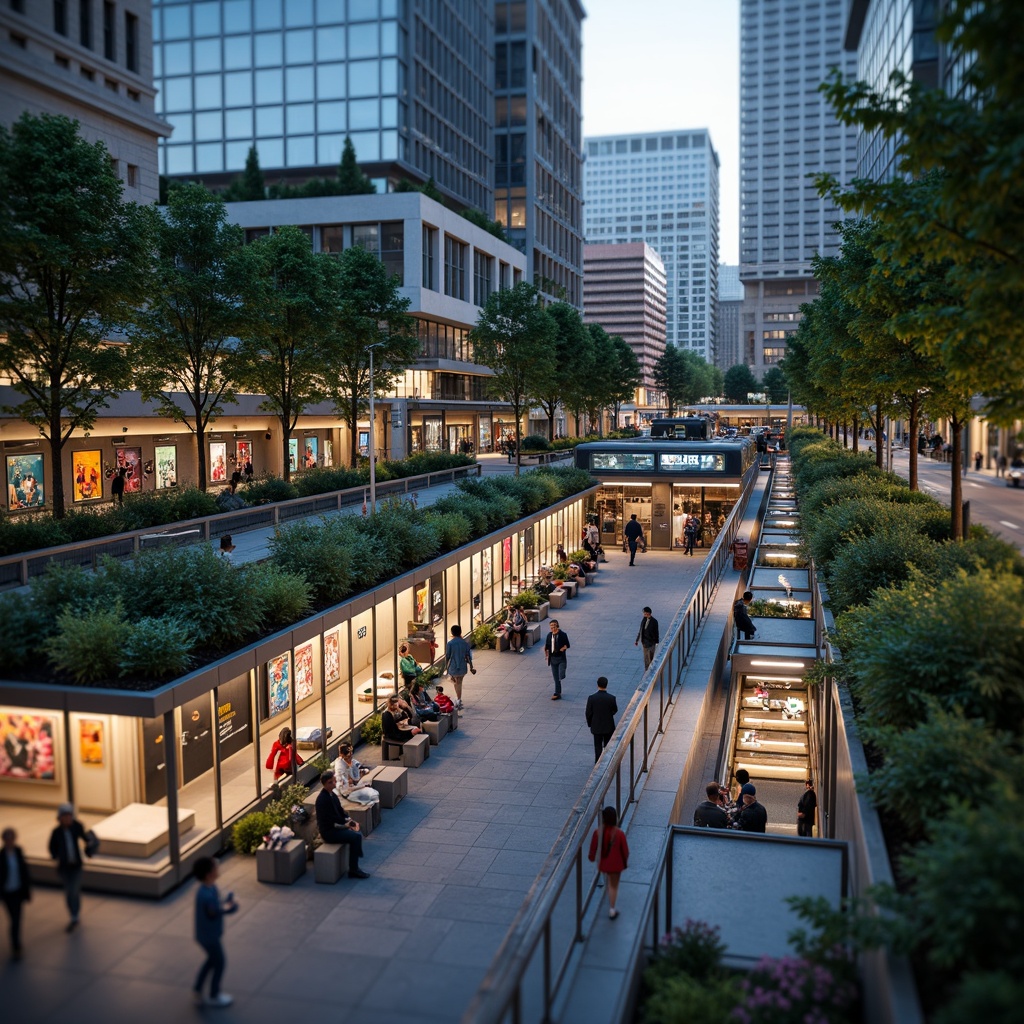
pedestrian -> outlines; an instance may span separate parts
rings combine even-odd
[[[231,495],[235,494],[238,486],[241,483],[243,478],[243,473],[237,469],[232,474],[229,487]]]
[[[28,867],[21,847],[16,844],[17,836],[14,828],[5,828],[2,834],[2,848],[0,848],[0,891],[9,917],[11,953],[13,959],[20,959],[22,954],[21,937],[21,923],[23,904],[31,900],[31,881]]]
[[[624,529],[624,535],[626,539],[630,555],[629,566],[633,566],[638,546],[644,539],[644,534],[641,524],[638,522],[636,514],[632,514],[630,520],[626,525]]]
[[[743,633],[746,640],[753,639],[756,633],[756,628],[750,617],[748,609],[753,600],[753,594],[749,590],[744,592],[742,598],[736,601],[733,607],[735,624],[738,630]]]
[[[225,535],[220,538],[219,549],[219,557],[230,564],[233,564],[233,552],[236,546],[233,544],[231,535]]]
[[[813,780],[809,778],[805,783],[805,791],[797,804],[797,831],[799,836],[813,837],[813,830],[815,822],[817,801],[816,793],[813,788]]]
[[[222,942],[225,915],[237,913],[238,907],[231,891],[222,900],[216,885],[219,872],[217,861],[210,857],[200,857],[193,866],[193,874],[199,883],[195,899],[194,925],[196,941],[206,953],[206,958],[197,975],[193,989],[196,1005],[225,1008],[233,1004],[233,997],[219,990],[226,963]],[[211,978],[209,996],[204,998],[203,987],[208,974]]]
[[[586,722],[593,736],[595,764],[599,759],[603,750],[610,740],[615,726],[614,717],[618,711],[616,698],[607,692],[608,680],[602,676],[597,679],[597,690],[587,698],[585,713]]]
[[[711,782],[706,785],[706,800],[696,807],[693,817],[693,824],[698,827],[719,828],[725,829],[729,827],[728,816],[722,804],[722,795],[721,788],[717,782]]]
[[[123,506],[123,497],[125,489],[126,468],[122,466],[118,468],[111,482],[111,493],[112,499],[116,501],[119,506]]]
[[[741,787],[741,798],[743,805],[738,814],[737,819],[740,830],[748,832],[766,833],[767,813],[765,808],[756,799],[756,787],[749,782]]]
[[[561,699],[561,682],[565,678],[567,666],[567,658],[566,653],[570,646],[568,635],[560,630],[558,620],[552,619],[550,623],[550,631],[545,640],[545,660],[551,670],[555,687],[555,691],[551,699],[556,700]]]
[[[615,808],[607,805],[602,812],[602,823],[592,836],[588,858],[593,863],[600,848],[598,870],[604,874],[607,885],[609,905],[609,918],[615,920],[619,915],[616,905],[621,872],[628,867],[629,848],[625,834],[618,826],[618,816]]]
[[[1005,477],[1008,462],[1006,454],[999,454],[997,461],[997,477]]]
[[[975,472],[980,472],[982,465],[984,457],[982,451],[976,451],[974,457],[974,464]]]
[[[248,484],[252,482],[254,473],[253,465],[250,459],[245,462],[243,473],[244,471],[245,482]]]
[[[649,667],[654,658],[657,645],[660,639],[658,621],[653,616],[651,608],[644,606],[643,615],[635,642],[635,646],[642,644],[645,670]]]
[[[49,842],[49,854],[57,863],[57,869],[64,889],[66,904],[71,918],[65,930],[71,932],[79,925],[83,864],[82,845],[86,856],[91,857],[98,848],[98,841],[92,832],[87,832],[81,822],[75,818],[73,804],[63,803],[58,806],[58,826],[52,831]]]
[[[692,556],[694,547],[701,528],[698,516],[689,516],[684,533],[686,543],[685,554]]]
[[[460,711],[464,710],[462,698],[462,684],[468,669],[471,674],[476,674],[476,670],[473,665],[471,648],[462,636],[462,630],[460,624],[454,624],[450,630],[451,638],[446,645],[445,656],[445,669],[453,682],[456,696],[455,707]]]

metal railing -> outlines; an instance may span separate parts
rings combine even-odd
[[[583,922],[596,888],[596,872],[587,883],[584,877],[584,846],[589,840],[591,830],[605,804],[614,804],[620,816],[636,798],[636,792],[659,737],[705,613],[712,602],[717,583],[731,555],[730,547],[739,528],[758,474],[751,472],[726,524],[709,551],[702,576],[694,582],[670,626],[656,656],[625,711],[598,767],[592,774],[560,834],[463,1020],[466,1024],[495,1024],[499,1022],[548,1021],[576,949],[583,940]]]
[[[7,556],[0,558],[0,589],[27,585],[32,578],[42,575],[50,563],[95,568],[103,556],[119,559],[131,557],[135,552],[157,546],[180,545],[216,540],[225,535],[272,527],[299,519],[339,511],[368,501],[368,486],[359,486],[193,519]],[[482,469],[479,463],[378,483],[377,498],[409,492],[470,476],[480,476]]]

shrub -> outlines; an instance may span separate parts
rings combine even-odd
[[[252,856],[263,843],[264,838],[276,823],[273,816],[265,811],[254,811],[238,820],[232,828],[232,845],[237,852]]]
[[[473,456],[443,452],[420,452],[400,461],[386,461],[378,463],[378,472],[383,470],[388,473],[388,479],[396,479],[436,472],[468,465],[472,465],[476,462]]]
[[[41,614],[31,594],[11,593],[0,597],[0,634],[3,638],[4,670],[24,672],[39,668],[39,654],[44,642],[56,628],[56,615]]]
[[[71,536],[62,523],[54,520],[48,514],[16,516],[12,516],[4,511],[0,511],[0,556],[8,555],[72,542]]]
[[[358,487],[368,483],[368,473],[342,468],[313,468],[299,475],[293,483],[298,496],[307,496]]]
[[[258,618],[269,629],[283,628],[305,617],[313,608],[312,589],[303,576],[287,571],[272,562],[246,564],[238,570],[247,578],[246,590],[259,605]]]
[[[1015,1020],[1019,1015],[1021,1006],[1024,1001],[1024,982],[1007,971],[988,971],[966,972],[956,993],[937,1012],[934,1019],[936,1024],[976,1024],[980,1021],[998,1022]]]
[[[858,994],[855,985],[829,966],[799,958],[786,957],[777,959],[763,958],[739,984],[740,998],[732,1017],[744,1024],[804,1024],[809,1021],[853,1024],[858,1018],[854,1011]]]
[[[436,512],[433,507],[425,509],[424,516],[427,521],[433,523],[438,535],[442,551],[450,551],[468,542],[472,536],[472,525],[469,519],[461,511],[449,512]]]
[[[278,530],[271,542],[272,562],[281,570],[304,579],[311,590],[312,599],[319,605],[337,604],[353,591],[353,554],[356,549],[351,530],[341,518],[327,520],[304,520]]]
[[[802,516],[806,519],[812,519],[828,506],[851,499],[869,495],[900,504],[936,504],[935,500],[923,492],[910,490],[907,482],[894,474],[887,474],[873,466],[871,470],[840,478],[826,478],[817,482],[801,495],[800,506]]]
[[[545,451],[550,450],[550,445],[548,439],[542,435],[536,434],[529,434],[522,438],[520,447],[522,451]]]
[[[192,660],[191,653],[195,645],[196,633],[189,624],[173,616],[159,618],[143,617],[129,627],[128,635],[123,641],[119,666],[121,675],[155,680],[178,675],[187,670]]]
[[[125,619],[122,606],[118,603],[110,608],[85,611],[66,610],[58,616],[56,633],[44,642],[43,649],[54,667],[78,683],[88,683],[112,679],[118,675],[122,649],[131,628]]]
[[[388,562],[399,568],[415,566],[435,556],[441,548],[439,531],[423,515],[406,503],[398,501],[388,501],[380,506],[375,516],[362,520],[359,524],[360,532],[386,556]]]
[[[270,802],[266,808],[266,813],[270,815],[274,825],[283,826],[290,822],[295,807],[301,807],[304,801],[309,794],[309,789],[304,783],[290,783],[280,788],[277,792],[275,799]]]
[[[463,516],[470,524],[472,536],[482,536],[489,532],[488,517],[487,510],[488,506],[485,500],[472,494],[463,492],[445,497],[434,503],[431,507],[434,511],[446,514],[450,513]]]
[[[98,574],[76,565],[62,565],[56,562],[50,562],[43,575],[33,578],[29,585],[33,603],[39,615],[54,622],[59,614],[67,609],[84,612],[102,599],[107,588],[107,580]]]
[[[360,727],[361,740],[370,745],[379,745],[383,734],[383,728],[380,714],[374,714],[365,720]]]
[[[522,516],[521,504],[508,494],[503,494],[494,485],[492,480],[470,479],[457,482],[457,488],[465,494],[475,497],[484,503],[483,509],[487,520],[487,531],[493,531]]]
[[[727,947],[720,941],[720,929],[704,922],[687,919],[682,926],[675,927],[672,932],[663,936],[659,943],[651,969],[657,973],[686,973],[698,980],[709,979],[718,969]]]
[[[296,486],[277,477],[264,474],[239,488],[238,492],[250,505],[261,505],[273,502],[289,500],[299,496],[299,492]]]
[[[586,471],[572,466],[558,466],[546,465],[533,471],[536,475],[549,477],[555,481],[559,489],[559,499],[564,498],[589,488],[598,482]]]
[[[523,514],[532,513],[545,505],[548,489],[534,473],[528,473],[517,476],[496,476],[487,481],[495,490],[516,500],[519,504]]]
[[[173,522],[204,517],[216,514],[218,510],[216,502],[216,497],[196,487],[188,486],[168,490],[168,500],[171,506],[171,512],[162,522]]]
[[[737,983],[733,978],[726,976],[699,981],[684,973],[670,976],[656,977],[648,983],[649,991],[643,1006],[641,1017],[643,1024],[693,1024],[698,1021],[704,1024],[724,1024],[740,998]]]
[[[497,631],[494,625],[490,623],[481,623],[473,629],[470,635],[470,639],[473,645],[478,648],[484,648],[493,646],[497,638]]]
[[[535,609],[539,606],[540,600],[539,595],[531,588],[526,588],[511,598],[510,602],[513,607]]]

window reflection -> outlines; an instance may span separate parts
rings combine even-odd
[[[224,65],[226,69],[252,68],[252,36],[229,36],[224,39]]]
[[[314,130],[314,109],[312,104],[303,104],[289,105],[287,109],[287,135],[298,135],[311,134]]]
[[[208,143],[196,146],[196,172],[219,172],[223,170],[223,148],[221,143]]]
[[[225,138],[252,138],[253,132],[253,115],[251,109],[230,110],[225,113]]]
[[[194,56],[194,67],[196,71],[221,71],[221,47],[219,39],[199,40],[193,44]]]
[[[313,63],[313,34],[311,30],[289,31],[285,38],[285,47],[286,63],[291,64]]]
[[[318,61],[343,59],[346,55],[345,38],[345,29],[341,27],[334,27],[330,28],[318,28],[316,34],[317,57]]]
[[[192,82],[190,78],[172,78],[164,80],[163,91],[165,103],[164,107],[165,111],[190,110],[192,106]]]
[[[222,115],[220,111],[209,113],[204,113],[195,115],[195,137],[197,141],[210,141],[219,140],[223,137],[222,126]]]
[[[362,61],[349,64],[349,96],[364,96],[377,95],[379,78],[378,71],[379,65],[378,61]]]
[[[317,94],[320,99],[333,99],[344,98],[346,94],[345,85],[345,63],[334,63],[326,64],[320,63],[316,69]]]
[[[255,76],[255,99],[258,104],[271,103],[281,103],[283,99],[282,74],[281,69],[256,71]]]
[[[626,470],[654,470],[654,454],[616,452],[618,453],[595,453],[591,455],[591,468],[595,470],[599,469]]]
[[[287,0],[285,7],[285,20],[287,27],[298,27],[311,25],[313,21],[313,0]]]
[[[317,105],[318,132],[326,132],[343,131],[346,127],[346,104],[342,102],[322,102]]]
[[[378,118],[378,100],[358,100],[350,101],[348,110],[349,126],[352,130],[363,128],[372,128],[377,126]]]
[[[284,135],[283,107],[276,107],[262,107],[256,109],[256,135],[261,136],[269,136]]]
[[[313,69],[310,65],[301,67],[290,67],[285,70],[287,99],[291,101],[305,101],[313,99]]]
[[[193,25],[193,36],[219,36],[221,31],[220,18],[220,4],[215,0],[211,2],[196,3],[192,5]]]
[[[340,134],[319,134],[317,138],[317,162],[321,165],[337,165],[340,161],[343,146],[344,135]]]
[[[398,35],[396,22],[385,22],[381,24],[381,37],[380,52],[384,55],[397,55],[398,51]]]
[[[195,106],[196,110],[222,108],[222,92],[221,77],[218,73],[213,75],[201,75],[195,77]]]
[[[281,27],[281,0],[253,0],[255,28],[260,29],[275,29]]]
[[[164,44],[163,62],[165,73],[170,75],[190,73],[192,69],[191,60],[191,47],[188,42]]]
[[[252,77],[250,72],[238,73],[224,75],[225,95],[225,102],[227,106],[242,106],[251,105],[253,100]]]
[[[163,10],[163,40],[188,38],[190,34],[190,9],[187,5],[183,7],[168,7]]]
[[[314,141],[312,136],[295,138],[289,137],[287,141],[287,162],[289,166],[309,166],[314,164]]]
[[[363,161],[375,161],[380,159],[379,133],[375,131],[371,132],[355,132],[350,135],[359,159]]]
[[[255,35],[255,62],[257,66],[273,66],[282,64],[283,43],[281,33],[264,33]]]
[[[251,0],[224,0],[223,6],[224,14],[224,27],[235,32],[243,32],[248,31],[252,28],[251,11]]]

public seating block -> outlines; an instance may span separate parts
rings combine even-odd
[[[439,716],[438,722],[423,722],[422,725],[424,731],[427,735],[432,746],[437,746],[442,738],[446,737],[448,730],[448,721],[447,716]]]
[[[541,627],[539,623],[532,623],[528,625],[525,636],[527,647],[532,647],[533,645],[541,642]]]
[[[393,809],[408,793],[408,770],[403,767],[381,766],[376,768],[367,776],[373,788],[380,793],[382,807]]]
[[[306,872],[306,843],[299,839],[292,839],[279,848],[271,849],[260,848],[256,851],[257,873],[258,881],[273,884],[291,885]]]
[[[348,872],[348,847],[341,844],[323,844],[314,851],[314,878],[316,883],[334,884]]]
[[[558,588],[549,595],[549,601],[551,609],[559,609],[564,607],[567,599],[566,595],[562,588]]]
[[[430,754],[430,740],[426,733],[420,733],[403,744],[401,753],[403,766],[407,768],[420,766]]]

